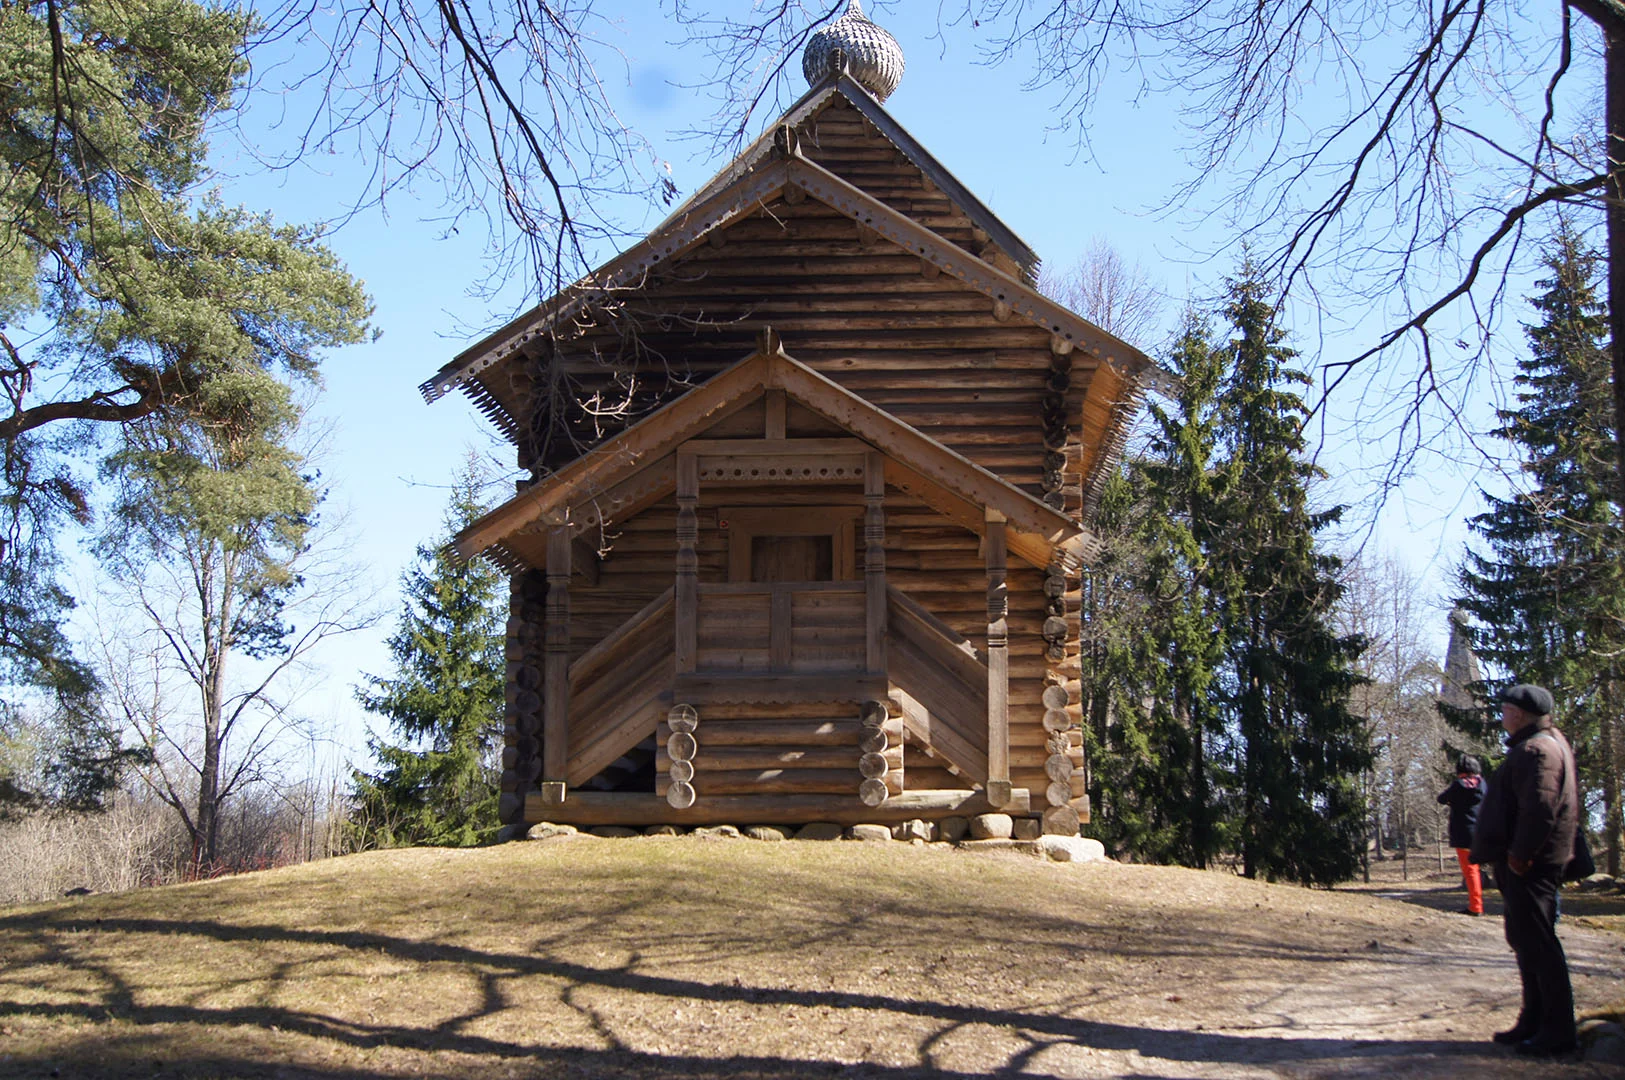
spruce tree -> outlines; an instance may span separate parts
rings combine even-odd
[[[1495,435],[1513,444],[1527,488],[1504,498],[1482,493],[1489,509],[1470,520],[1470,528],[1484,548],[1469,551],[1460,573],[1461,605],[1471,614],[1474,650],[1503,674],[1478,686],[1486,703],[1508,679],[1548,685],[1559,703],[1559,720],[1575,745],[1583,789],[1602,794],[1608,869],[1617,874],[1621,857],[1621,715],[1625,702],[1625,532],[1613,493],[1612,457],[1614,440],[1607,310],[1598,290],[1600,256],[1564,223],[1544,259],[1550,275],[1537,283],[1543,291],[1531,300],[1540,320],[1525,327],[1530,351],[1517,365],[1517,408],[1500,410]],[[1453,724],[1479,738],[1495,738],[1494,709],[1447,712]]]
[[[1310,506],[1309,485],[1324,474],[1305,458],[1302,425],[1308,409],[1295,389],[1309,378],[1289,365],[1297,354],[1286,345],[1263,282],[1248,263],[1230,284],[1226,316],[1236,335],[1223,351],[1228,371],[1218,400],[1226,458],[1221,464],[1223,498],[1213,514],[1208,544],[1225,638],[1224,689],[1228,702],[1228,758],[1236,776],[1230,841],[1241,852],[1244,874],[1326,886],[1348,878],[1358,869],[1365,811],[1360,779],[1371,763],[1365,724],[1349,710],[1350,693],[1360,680],[1353,666],[1364,645],[1357,636],[1337,634],[1332,625],[1340,560],[1318,548],[1316,536],[1340,517],[1341,507],[1317,511]]]
[[[1212,461],[1216,445],[1214,401],[1220,373],[1202,321],[1191,313],[1169,357],[1169,366],[1181,376],[1181,391],[1173,410],[1151,405],[1152,432],[1147,452],[1111,483],[1103,496],[1100,525],[1108,537],[1104,553],[1084,578],[1091,635],[1087,679],[1091,721],[1085,729],[1096,782],[1094,797],[1102,806],[1101,839],[1141,859],[1205,867],[1218,852],[1218,835],[1209,744],[1219,725],[1213,698],[1215,676],[1224,641],[1216,626],[1205,541],[1217,496]]]
[[[503,732],[504,692],[504,636],[506,575],[485,560],[460,561],[443,543],[483,512],[479,471],[472,465],[457,481],[445,518],[446,534],[438,543],[418,547],[417,565],[402,577],[406,599],[397,629],[387,641],[397,667],[393,678],[370,676],[356,695],[366,709],[388,719],[397,743],[370,737],[368,746],[380,765],[376,772],[354,771],[354,836],[361,846],[470,845],[489,839],[498,826],[497,788]]]

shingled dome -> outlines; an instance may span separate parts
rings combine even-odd
[[[846,12],[838,19],[813,35],[804,52],[803,71],[809,85],[815,86],[838,71],[837,52],[842,57],[851,77],[883,103],[896,90],[904,70],[904,59],[901,48],[892,36],[865,16],[859,0],[849,0]]]

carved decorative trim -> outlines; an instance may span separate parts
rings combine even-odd
[[[1130,378],[1125,392],[1116,405],[1110,425],[1105,435],[1091,475],[1084,489],[1080,519],[1087,524],[1094,518],[1107,480],[1124,453],[1132,424],[1146,390],[1145,382]]]

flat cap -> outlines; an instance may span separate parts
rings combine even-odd
[[[1530,684],[1517,684],[1501,694],[1501,701],[1512,704],[1525,712],[1538,716],[1550,715],[1554,710],[1555,705],[1553,695],[1545,688]]]

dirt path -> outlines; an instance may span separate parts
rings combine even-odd
[[[475,1077],[912,1080],[996,1076],[1210,1078],[1297,1077],[1610,1077],[1622,1072],[1576,1061],[1532,1065],[1489,1043],[1489,1033],[1510,1023],[1517,980],[1496,918],[1470,919],[1426,907],[1448,901],[1446,882],[1372,886],[1420,902],[1265,885],[1218,873],[1114,865],[1063,866],[1020,856],[889,845],[647,839],[547,841],[476,851],[385,852],[209,883],[0,912],[0,1077],[185,1077],[336,1080]],[[1568,923],[1564,931],[1583,1007],[1625,998],[1625,937]]]

